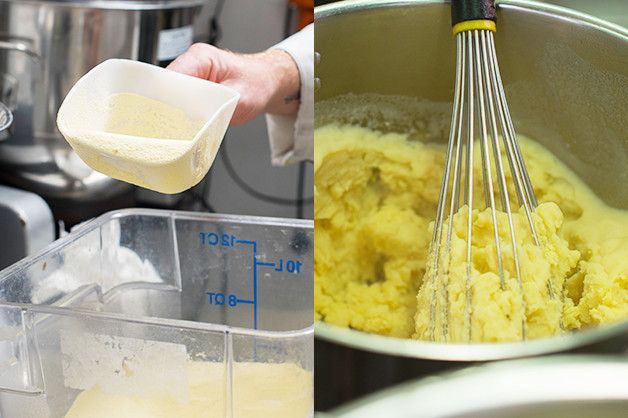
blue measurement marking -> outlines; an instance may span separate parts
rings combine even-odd
[[[251,300],[249,300],[237,299],[236,302],[239,303],[255,304],[255,301]]]
[[[253,246],[253,258],[254,262],[253,275],[253,301],[243,301],[243,303],[249,303],[253,304],[254,314],[254,329],[257,329],[257,268],[257,245],[256,241],[240,240],[236,240],[236,243],[244,244]]]
[[[254,246],[254,253],[256,250],[256,242],[254,241],[240,240],[236,240],[236,243],[249,244]]]

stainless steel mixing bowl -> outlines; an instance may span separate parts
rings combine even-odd
[[[539,140],[587,183],[599,197],[612,206],[628,209],[628,46],[628,32],[622,28],[586,15],[549,5],[528,1],[512,0],[498,2],[497,54],[511,114],[518,132]],[[335,117],[325,110],[325,101],[341,95],[368,93],[408,96],[438,103],[450,103],[453,96],[455,69],[455,42],[450,25],[450,5],[444,1],[380,1],[341,1],[317,8],[315,48],[317,55],[315,70],[318,88],[315,95],[317,124],[324,124]],[[470,363],[562,352],[597,352],[620,353],[628,351],[628,321],[613,326],[583,331],[560,337],[513,344],[450,345],[383,337],[320,323],[316,324],[316,409],[322,410],[397,382]],[[399,120],[381,120],[379,129],[402,130],[413,126],[412,114],[407,113]],[[337,118],[343,122],[352,118],[340,113]],[[372,126],[378,122],[372,119],[364,122]],[[349,101],[344,106],[351,111]]]
[[[508,417],[513,418],[533,417],[554,418],[580,417],[613,418],[625,417],[628,409],[628,391],[625,384],[628,378],[628,363],[624,358],[593,356],[558,356],[532,359],[516,360],[475,367],[452,373],[446,373],[440,376],[421,379],[394,387],[350,404],[336,410],[328,416],[340,418],[373,418],[377,417],[402,418]]]

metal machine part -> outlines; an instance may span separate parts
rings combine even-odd
[[[13,115],[11,111],[4,103],[0,102],[0,142],[8,137],[8,130],[12,124],[13,120]]]
[[[0,233],[2,237],[0,241],[0,270],[23,258],[36,252],[53,241],[55,237],[55,226],[51,210],[44,200],[34,193],[8,187],[0,185]]]
[[[13,103],[14,125],[9,137],[0,144],[0,182],[35,192],[52,203],[53,210],[76,203],[105,201],[127,193],[131,186],[111,179],[90,169],[77,158],[56,128],[56,114],[63,99],[73,84],[90,69],[108,58],[125,58],[163,65],[187,49],[193,41],[195,16],[207,2],[203,0],[135,1],[28,1],[0,0],[0,56],[1,92],[10,95]]]

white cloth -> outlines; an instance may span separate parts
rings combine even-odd
[[[304,160],[313,160],[314,143],[313,139],[314,123],[314,25],[310,24],[298,32],[269,49],[280,49],[288,53],[294,60],[299,70],[300,78],[300,106],[296,115],[266,115],[271,151],[272,165],[285,165]]]

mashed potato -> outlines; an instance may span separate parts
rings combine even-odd
[[[521,146],[539,205],[533,216],[541,247],[534,245],[524,214],[515,214],[515,221],[524,298],[517,280],[507,226],[499,227],[504,243],[505,283],[503,289],[495,264],[492,219],[488,210],[472,212],[474,234],[472,275],[468,285],[471,291],[470,306],[466,302],[466,234],[467,210],[461,211],[454,217],[454,237],[448,259],[452,267],[448,277],[446,303],[442,283],[437,280],[435,292],[431,279],[423,281],[425,274],[445,155],[445,148],[410,140],[405,135],[380,133],[364,128],[332,124],[316,129],[315,167],[315,317],[327,323],[394,337],[460,341],[520,341],[525,330],[527,338],[537,338],[575,329],[609,323],[628,317],[628,213],[606,206],[570,171],[538,143],[520,136]],[[433,300],[435,315],[434,328],[429,325]],[[441,326],[443,314],[449,319],[446,333]],[[555,295],[552,300],[549,295],[548,281]]]

